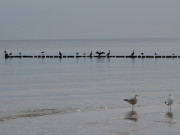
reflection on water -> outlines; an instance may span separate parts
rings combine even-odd
[[[173,117],[173,113],[171,112],[167,112],[165,115],[165,117],[171,119],[172,121]]]
[[[175,124],[177,123],[173,121],[173,113],[168,111],[165,115],[165,117],[166,117],[170,127],[174,124]]]
[[[130,111],[126,113],[125,118],[125,119],[130,120],[136,122],[138,121],[138,113],[135,111]]]
[[[174,113],[167,111],[169,112],[165,113],[165,120],[154,121],[156,122],[160,122],[169,124],[169,127],[172,127],[174,123],[175,125],[176,123],[177,122],[172,119],[174,119],[173,114]]]

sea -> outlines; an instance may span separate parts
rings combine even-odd
[[[156,53],[161,56],[170,55],[175,55],[180,56],[180,38],[121,38],[119,39],[53,39],[31,40],[0,40],[0,133],[6,134],[15,134],[8,129],[2,129],[3,125],[19,119],[32,119],[35,117],[47,117],[57,115],[71,114],[80,112],[101,111],[110,110],[118,108],[123,110],[125,108],[131,108],[131,105],[122,100],[125,98],[130,98],[137,94],[138,96],[139,94],[137,107],[145,106],[160,105],[164,106],[164,101],[170,93],[174,98],[174,104],[180,104],[180,58],[108,58],[104,57],[100,58],[95,57],[91,58],[86,57],[74,58],[11,58],[5,59],[4,54],[4,50],[13,55],[19,55],[20,51],[22,55],[42,55],[41,52],[45,51],[44,55],[59,55],[60,50],[63,56],[71,55],[76,56],[76,52],[80,55],[89,55],[92,50],[93,55],[97,55],[95,51],[104,51],[106,55],[110,49],[111,56],[122,55],[130,55],[134,50],[136,55],[153,55]],[[23,132],[19,132],[16,134],[25,134],[25,128]]]

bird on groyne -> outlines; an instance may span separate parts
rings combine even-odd
[[[137,96],[138,96],[140,95],[136,95],[132,98],[128,99],[125,99],[123,100],[131,104],[132,106],[132,111],[134,109],[134,105],[137,104],[138,101]]]
[[[13,55],[11,54],[13,53],[9,53],[9,56]]]
[[[168,106],[168,111],[171,111],[171,106],[173,103],[173,98],[171,94],[169,94],[169,95],[164,103]]]
[[[154,55],[157,56],[157,53],[155,51]]]
[[[135,52],[134,49],[131,55],[132,56],[134,56]]]
[[[99,57],[103,54],[105,54],[105,52],[97,51],[96,53],[98,54],[98,58]]]
[[[4,53],[7,54],[7,51],[5,49]]]
[[[62,54],[59,50],[59,56],[62,57]]]
[[[110,49],[106,56],[109,57],[110,55]]]
[[[89,55],[91,58],[92,56],[92,50]]]
[[[41,53],[43,57],[45,52],[45,51],[42,51]]]

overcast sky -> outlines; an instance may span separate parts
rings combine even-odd
[[[0,40],[19,39],[60,39],[103,38],[146,38],[173,37],[180,37],[180,0],[0,0]]]

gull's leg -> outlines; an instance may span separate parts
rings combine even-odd
[[[134,109],[134,105],[132,105],[132,112]]]
[[[171,111],[171,104],[170,106],[170,113]]]

